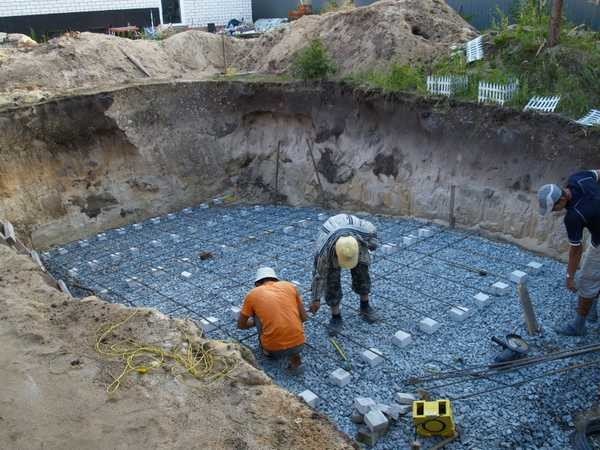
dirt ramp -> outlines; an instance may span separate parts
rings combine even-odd
[[[386,66],[392,62],[407,64],[430,60],[437,55],[448,52],[450,45],[466,41],[476,36],[476,31],[442,0],[383,0],[369,6],[320,15],[306,16],[292,23],[290,27],[277,30],[260,38],[253,47],[245,64],[248,68],[254,66],[261,72],[286,72],[296,52],[307,44],[312,39],[321,38],[335,60],[339,70],[337,76],[344,76],[354,72]]]
[[[277,386],[262,372],[256,369],[243,358],[239,346],[202,339],[194,325],[184,321],[170,319],[154,310],[141,310],[122,327],[114,330],[106,339],[121,340],[131,338],[137,341],[167,347],[181,345],[183,333],[212,347],[214,355],[223,355],[238,362],[229,377],[207,384],[186,375],[174,376],[166,371],[153,371],[144,375],[132,373],[116,393],[108,395],[105,388],[123,369],[123,360],[101,357],[94,349],[97,328],[106,323],[117,323],[131,316],[132,310],[119,305],[108,304],[93,297],[82,300],[73,300],[49,286],[33,261],[0,243],[0,308],[1,312],[0,386],[0,449],[128,449],[132,448],[207,449],[351,449],[350,442],[325,419]]]

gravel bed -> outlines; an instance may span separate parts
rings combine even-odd
[[[261,354],[255,330],[238,330],[230,306],[241,306],[245,294],[251,289],[255,269],[262,264],[274,267],[281,277],[296,282],[309,303],[314,240],[322,221],[318,215],[335,213],[314,208],[298,208],[270,205],[238,205],[187,208],[177,213],[106,232],[85,241],[76,241],[42,254],[45,263],[55,276],[66,280],[75,295],[89,295],[91,291],[109,301],[156,308],[169,315],[200,320],[213,316],[219,319],[216,329],[208,333],[211,338],[240,340],[254,351],[262,367],[275,381],[295,394],[309,388],[321,398],[319,409],[333,419],[341,429],[354,437],[357,427],[350,419],[354,397],[369,396],[381,403],[391,403],[396,392],[414,392],[422,388],[434,398],[450,398],[462,437],[448,449],[560,449],[570,447],[569,436],[574,428],[575,415],[597,401],[600,372],[595,366],[547,375],[548,371],[594,361],[594,354],[504,373],[453,380],[439,380],[416,386],[409,383],[411,378],[489,364],[500,349],[489,338],[494,335],[501,337],[513,331],[526,337],[516,286],[508,279],[513,270],[526,270],[531,260],[544,264],[541,273],[529,275],[528,285],[544,334],[527,339],[534,355],[593,343],[598,340],[598,326],[591,324],[586,338],[561,338],[552,327],[571,315],[576,298],[563,287],[565,265],[506,243],[491,241],[473,233],[454,230],[420,221],[362,214],[378,226],[381,244],[396,244],[392,252],[376,251],[372,256],[372,298],[383,320],[372,326],[358,318],[358,297],[351,291],[349,271],[342,271],[344,330],[337,339],[350,360],[343,361],[326,335],[329,311],[326,305],[305,325],[308,344],[304,353],[305,374],[293,377],[285,373],[284,362],[270,360]],[[416,435],[409,416],[396,421],[376,449],[407,448]],[[351,383],[342,389],[328,384],[328,373],[342,366],[351,371]],[[374,346],[385,357],[382,364],[373,369],[363,362],[360,353]],[[463,323],[454,322],[448,312],[454,305],[469,308],[473,315]],[[402,349],[392,344],[392,336],[399,329],[412,334],[412,344]],[[440,329],[429,336],[419,329],[418,322],[426,316],[440,322]],[[434,234],[405,247],[403,237],[417,234],[420,228],[429,228]],[[511,285],[505,295],[494,295],[491,285],[499,280]],[[486,307],[478,307],[473,296],[479,292],[489,293],[492,299]],[[536,377],[534,381],[511,387],[506,386]]]

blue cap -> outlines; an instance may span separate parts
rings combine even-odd
[[[538,198],[540,210],[540,214],[544,215],[553,209],[554,205],[559,201],[562,195],[562,189],[558,185],[554,184],[546,184],[541,187],[538,191]]]

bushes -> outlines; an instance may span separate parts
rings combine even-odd
[[[305,80],[311,80],[324,79],[336,72],[336,68],[334,63],[330,57],[324,44],[318,39],[313,39],[307,47],[299,51],[294,60],[292,67],[292,72],[295,77]]]

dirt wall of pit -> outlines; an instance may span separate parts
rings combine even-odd
[[[581,168],[600,168],[600,135],[553,116],[532,114],[491,107],[356,90],[343,84],[273,84],[230,82],[182,82],[136,86],[108,92],[92,93],[20,108],[0,110],[0,216],[13,222],[39,249],[90,235],[99,231],[199,203],[229,190],[247,201],[283,201],[293,205],[314,204],[352,211],[364,210],[448,222],[451,185],[456,185],[455,214],[457,225],[520,243],[526,248],[561,257],[566,241],[559,216],[544,220],[537,216],[535,190],[544,182],[563,182],[570,173]]]

